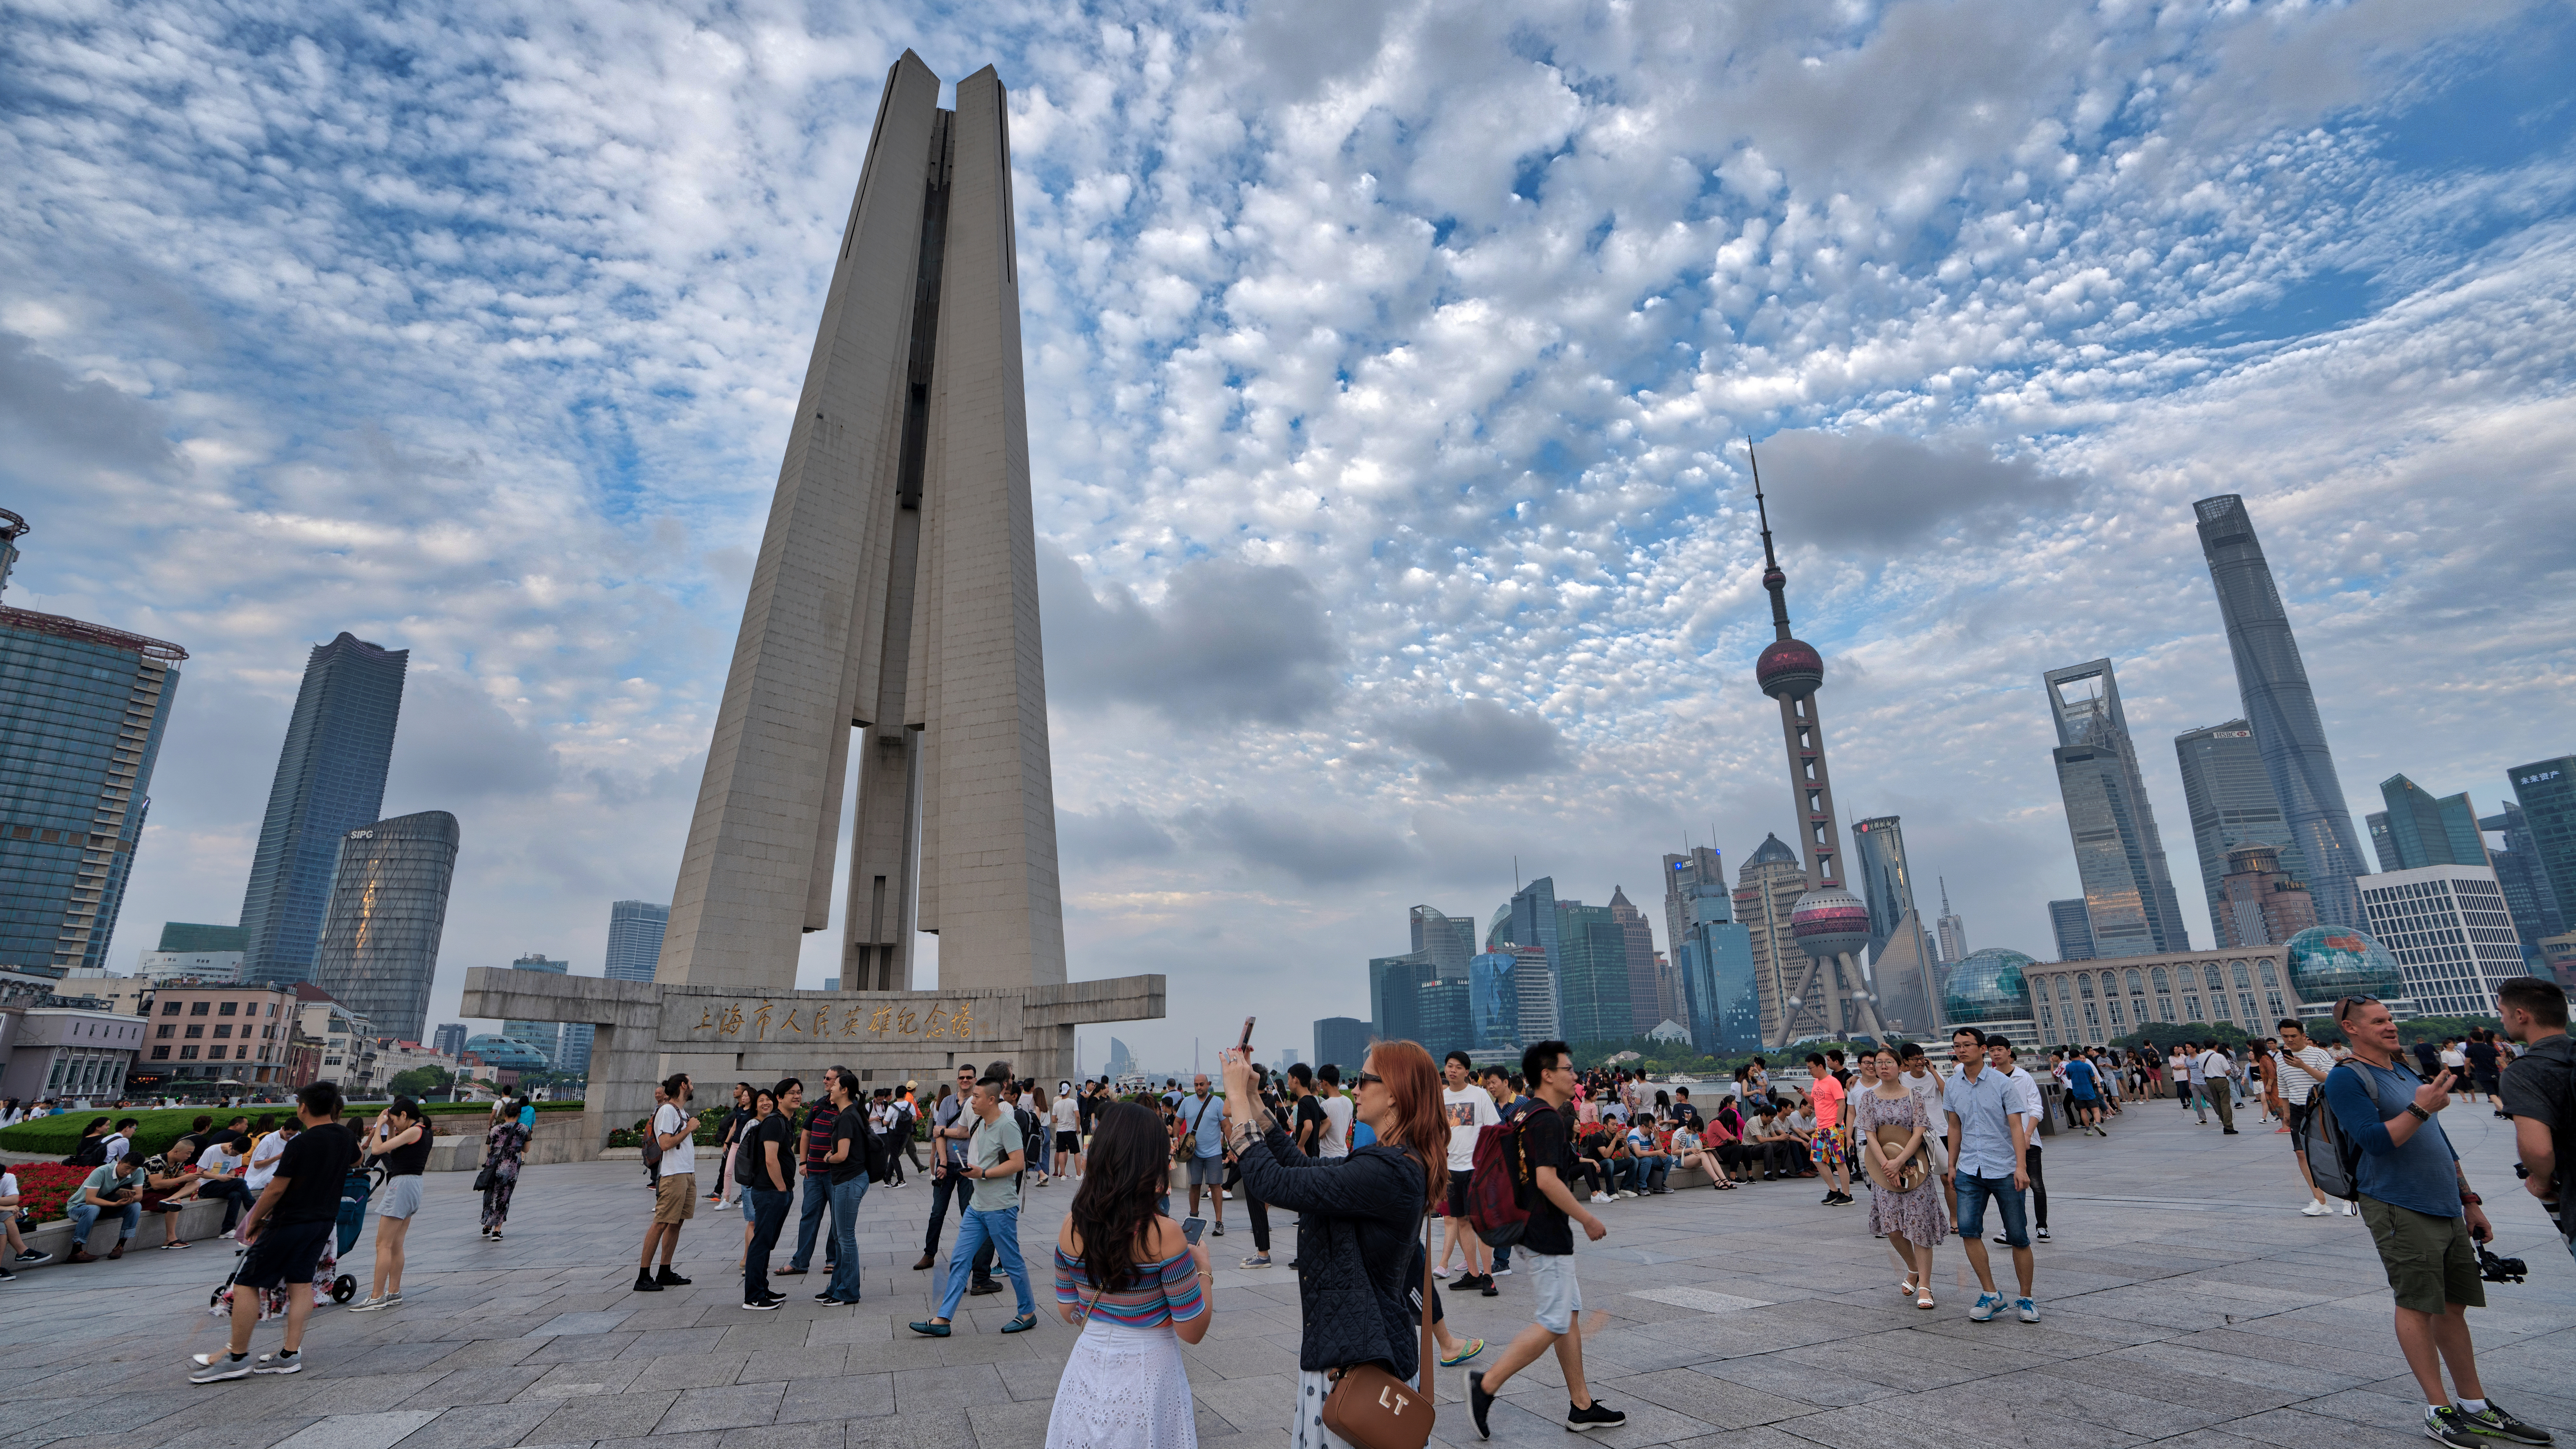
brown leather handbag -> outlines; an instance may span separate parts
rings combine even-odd
[[[1333,1369],[1321,1416],[1325,1428],[1358,1449],[1423,1449],[1433,1428],[1434,1408],[1430,1387],[1433,1369],[1432,1284],[1429,1230],[1426,1218],[1423,1257],[1421,1344],[1417,1370],[1424,1387],[1418,1390],[1373,1362]]]

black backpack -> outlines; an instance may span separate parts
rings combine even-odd
[[[2338,1122],[2327,1095],[2327,1086],[2338,1072],[2351,1073],[2363,1084],[2365,1096],[2375,1104],[2377,1099],[2368,1082],[2345,1063],[2339,1063],[2312,1092],[2312,1105],[2300,1142],[2311,1178],[2319,1192],[2348,1202],[2358,1200],[2359,1145]]]
[[[1015,1104],[1012,1111],[1023,1138],[1024,1172],[1033,1170],[1038,1150],[1040,1125],[1034,1113],[1027,1108]]]

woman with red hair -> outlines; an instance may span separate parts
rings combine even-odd
[[[1322,1426],[1321,1413],[1334,1371],[1372,1363],[1419,1387],[1429,1366],[1418,1362],[1426,1207],[1445,1198],[1449,1125],[1443,1110],[1441,1078],[1428,1051],[1410,1040],[1377,1043],[1352,1084],[1355,1116],[1375,1132],[1376,1141],[1337,1160],[1308,1158],[1296,1148],[1284,1125],[1260,1107],[1248,1050],[1228,1051],[1224,1058],[1227,1134],[1248,1189],[1269,1205],[1299,1214],[1297,1258],[1301,1319],[1299,1392],[1290,1442],[1295,1449],[1331,1449],[1344,1443]]]

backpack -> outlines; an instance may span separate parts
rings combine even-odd
[[[97,1168],[106,1164],[106,1144],[112,1133],[87,1140],[62,1160],[64,1166]]]
[[[1478,1130],[1467,1192],[1468,1220],[1480,1239],[1490,1247],[1506,1247],[1519,1241],[1527,1229],[1528,1211],[1521,1205],[1520,1190],[1531,1178],[1521,1152],[1520,1135],[1527,1117],[1524,1113]]]
[[[2319,1192],[2349,1202],[2359,1198],[2358,1177],[2360,1147],[2339,1124],[2326,1094],[2327,1083],[2320,1083],[2311,1095],[2312,1106],[2300,1142],[2312,1181]],[[2336,1072],[2351,1072],[2349,1065],[2340,1063],[2328,1075],[2329,1084]],[[2375,1103],[2377,1099],[2364,1080],[2365,1093]]]
[[[1023,1173],[1033,1170],[1040,1140],[1040,1126],[1034,1114],[1028,1108],[1014,1105],[1012,1109],[1014,1119],[1023,1138],[1024,1165]]]
[[[658,1106],[647,1117],[641,1137],[642,1161],[649,1183],[658,1185],[663,1151],[659,1143],[658,1114],[662,1107]],[[683,1128],[687,1126],[684,1113]]]

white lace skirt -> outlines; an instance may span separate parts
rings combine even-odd
[[[1048,1426],[1045,1449],[1197,1449],[1193,1401],[1177,1339],[1168,1324],[1138,1330],[1095,1319],[1085,1327],[1063,1370]]]

